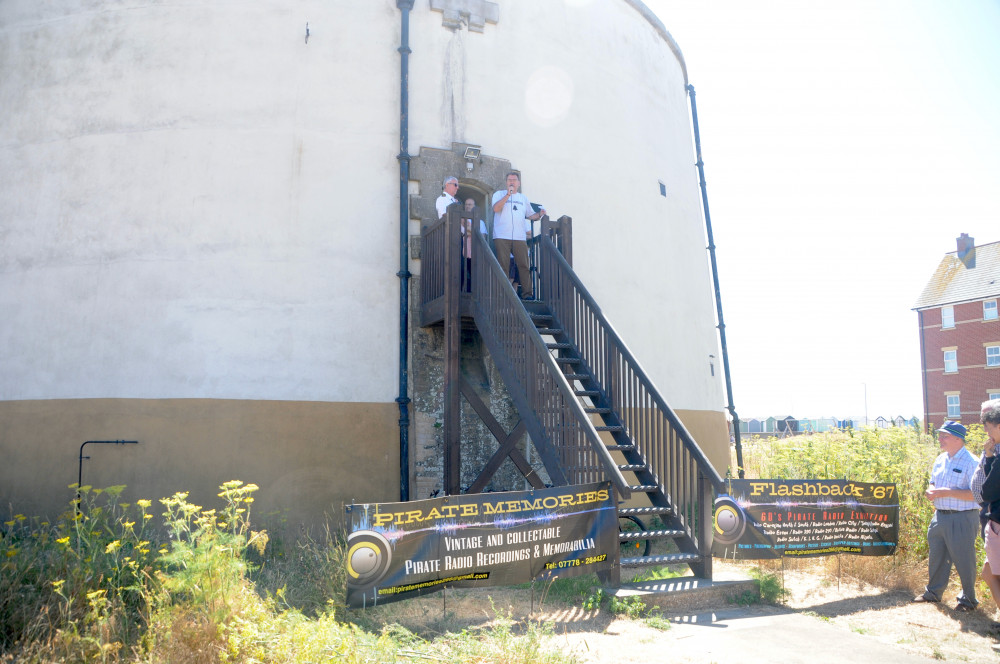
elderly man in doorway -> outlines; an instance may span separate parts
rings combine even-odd
[[[494,215],[493,228],[494,242],[498,260],[502,266],[506,266],[509,256],[513,254],[518,271],[523,299],[529,301],[535,299],[530,275],[526,239],[531,236],[531,226],[530,221],[538,219],[546,213],[543,208],[534,214],[527,198],[519,192],[520,178],[516,172],[509,172],[506,177],[506,189],[496,191],[491,198]]]
[[[978,505],[971,492],[971,481],[978,464],[976,459],[965,447],[966,427],[955,421],[946,421],[937,431],[941,452],[932,466],[930,481],[925,497],[934,503],[935,513],[928,528],[929,580],[924,593],[914,598],[913,602],[940,602],[948,583],[953,563],[958,573],[962,587],[955,610],[960,611],[973,611],[978,603],[975,597],[976,567],[975,541],[979,527]]]
[[[465,292],[471,292],[471,267],[472,245],[472,234],[471,230],[473,222],[471,218],[462,220],[463,250],[464,264],[462,276],[462,282]],[[475,201],[471,198],[467,198],[464,202],[465,213],[472,214],[475,209]],[[488,231],[484,220],[479,219],[479,231],[484,236],[488,236]]]

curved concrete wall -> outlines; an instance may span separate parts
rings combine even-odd
[[[487,24],[482,34],[462,30],[446,31],[437,12],[413,11],[411,90],[411,145],[450,145],[453,141],[481,144],[484,153],[505,158],[522,171],[524,192],[533,200],[543,202],[552,216],[567,214],[574,218],[574,266],[613,324],[675,409],[721,411],[724,405],[713,300],[686,91],[686,71],[674,44],[637,1],[571,3],[522,0],[502,3],[498,24]],[[666,184],[667,197],[661,196],[659,182]],[[715,355],[715,376],[709,363]]]
[[[25,509],[56,509],[76,471],[76,449],[84,439],[140,438],[126,475],[138,495],[156,496],[191,488],[193,499],[209,503],[218,483],[243,474],[303,518],[333,511],[347,500],[394,500],[398,495],[396,419],[398,303],[399,12],[393,0],[324,0],[195,3],[116,0],[3,0],[0,7],[0,372],[0,449],[19,461],[0,470],[0,500],[30,500]],[[502,2],[500,20],[478,33],[442,26],[443,14],[418,0],[411,15],[410,152],[469,141],[523,169],[525,191],[554,213],[574,216],[576,268],[673,406],[724,433],[720,379],[709,375],[708,355],[718,355],[681,59],[672,41],[636,0],[573,3],[526,0]],[[121,482],[110,463],[92,465],[94,484]]]
[[[385,306],[396,294],[398,101],[395,12],[389,2],[292,3],[76,2],[46,4],[14,0],[0,7],[3,118],[0,122],[0,218],[4,219],[0,303],[6,319],[0,338],[4,368],[0,399],[139,397],[392,401],[397,370],[392,357],[356,352],[359,347],[390,347],[397,342],[397,306]],[[305,23],[311,18],[314,37],[304,45]]]

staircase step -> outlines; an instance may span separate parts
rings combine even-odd
[[[645,493],[652,493],[660,490],[659,485],[633,485],[629,487],[632,492]]]
[[[619,542],[639,540],[676,538],[686,536],[686,531],[679,529],[659,529],[661,530],[637,531],[633,531],[619,532]]]
[[[543,336],[558,336],[562,334],[563,330],[559,328],[537,328],[538,333]]]
[[[568,373],[564,374],[567,380],[582,380],[587,379],[592,377],[588,374],[574,373]]]
[[[647,465],[643,464],[625,464],[621,465],[618,465],[618,469],[624,471],[628,471],[633,472],[637,471],[648,470]]]
[[[618,425],[610,425],[606,426],[595,426],[596,431],[601,432],[619,432],[623,430],[623,427]]]
[[[609,451],[630,451],[635,449],[635,444],[617,444],[615,445],[609,445],[605,447]]]
[[[582,362],[581,358],[565,357],[558,357],[553,359],[555,359],[557,363],[566,364],[578,364]]]
[[[552,350],[563,349],[567,349],[572,348],[572,344],[567,342],[554,342],[546,344],[547,348]]]
[[[655,506],[648,506],[644,507],[626,507],[617,509],[620,516],[646,516],[666,514],[673,514],[674,512],[673,508],[669,507]]]
[[[636,567],[681,564],[696,562],[701,560],[701,556],[697,554],[677,553],[652,556],[634,557],[620,558],[620,565],[623,567]]]
[[[600,391],[596,390],[578,390],[573,393],[579,397],[593,397],[600,396]]]
[[[612,412],[611,408],[601,407],[587,407],[584,409],[586,413],[597,414],[608,414]]]

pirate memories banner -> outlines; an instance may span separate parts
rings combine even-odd
[[[403,599],[448,587],[514,585],[551,576],[591,573],[608,569],[618,561],[617,512],[609,482],[530,491],[468,494],[418,501],[348,506],[347,601],[349,607],[360,608]]]
[[[893,555],[898,541],[899,502],[895,484],[869,483],[840,480],[728,480],[729,493],[715,499],[715,527],[712,551],[714,557],[734,559],[761,559],[822,556],[843,553],[868,556]]]

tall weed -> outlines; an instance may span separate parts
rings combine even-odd
[[[858,430],[838,431],[796,436],[784,439],[754,437],[744,444],[743,456],[747,478],[767,479],[839,479],[870,482],[896,483],[900,507],[897,555],[893,558],[868,558],[850,562],[850,570],[863,581],[883,585],[901,585],[914,589],[926,583],[927,529],[934,510],[932,503],[924,497],[933,460],[941,453],[936,436],[924,434],[910,427],[872,428]],[[981,453],[986,437],[981,425],[975,424],[969,427],[967,446],[976,457]],[[984,583],[980,592],[989,594]]]

